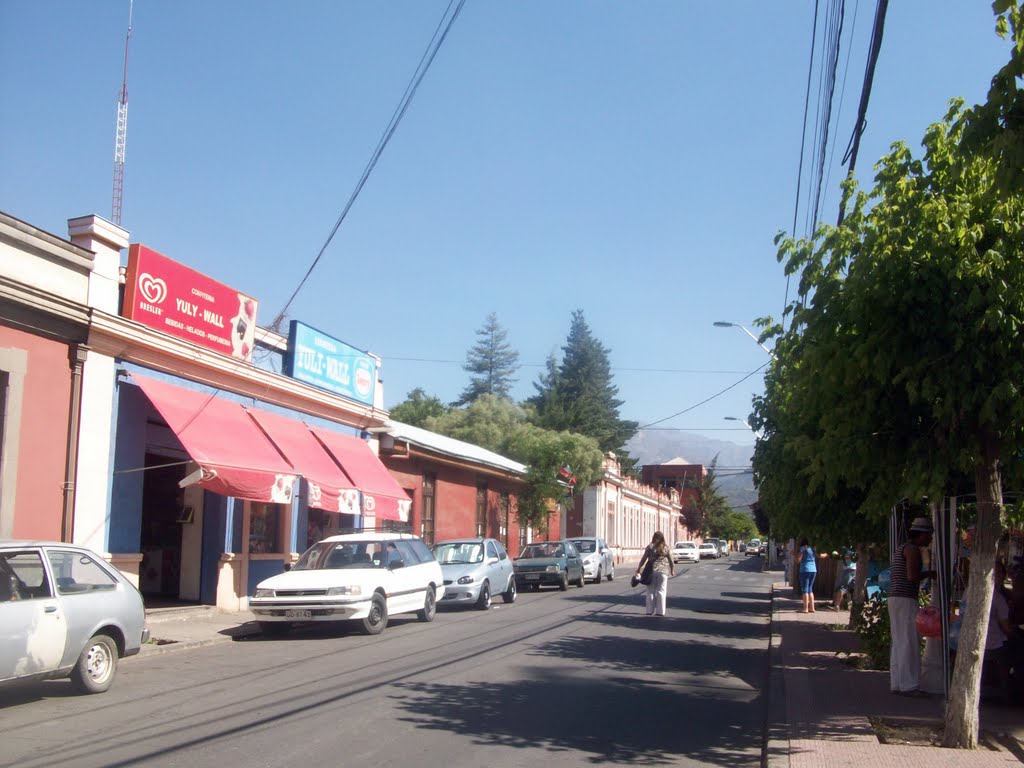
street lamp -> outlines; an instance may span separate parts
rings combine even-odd
[[[753,333],[741,324],[723,321],[716,321],[712,324],[716,327],[736,327],[741,329],[772,357],[773,360],[777,359],[773,352],[762,344]]]
[[[723,420],[736,421],[741,423],[753,432],[755,431],[747,421],[738,417],[726,416]]]

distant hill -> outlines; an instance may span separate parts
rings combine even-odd
[[[637,459],[639,465],[648,464],[660,464],[681,457],[690,463],[708,465],[718,456],[717,469],[719,491],[730,501],[732,507],[747,507],[758,499],[750,471],[753,445],[740,445],[726,441],[716,440],[692,433],[645,431],[638,434],[626,445],[630,455]]]

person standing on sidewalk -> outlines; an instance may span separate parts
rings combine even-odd
[[[652,564],[651,582],[646,586],[646,615],[664,616],[666,611],[667,593],[667,582],[670,575],[674,576],[674,565],[662,531],[656,531],[653,535],[651,542],[646,548],[635,575],[639,578],[649,560]]]
[[[800,586],[802,598],[802,606],[801,613],[815,613],[815,608],[813,590],[817,570],[816,563],[816,554],[806,537],[801,539],[798,557]]]
[[[930,546],[934,527],[928,517],[917,517],[912,521],[908,539],[896,551],[891,568],[891,581],[887,599],[887,607],[890,620],[891,638],[890,669],[890,689],[895,694],[916,696],[925,694],[919,690],[921,656],[920,645],[915,623],[919,606],[918,595],[922,580],[936,576],[934,571],[922,569],[921,549]]]

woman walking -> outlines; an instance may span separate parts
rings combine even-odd
[[[799,575],[802,598],[802,606],[801,613],[815,613],[815,607],[813,591],[814,582],[816,577],[816,554],[806,537],[800,540],[799,559]]]
[[[670,575],[674,577],[674,566],[669,549],[662,532],[657,531],[653,534],[651,542],[646,548],[637,569],[636,576],[640,577],[648,562],[652,564],[651,580],[646,589],[646,615],[664,616],[666,611],[667,589],[667,582]]]

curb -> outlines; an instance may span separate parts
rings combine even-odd
[[[767,658],[767,689],[766,694],[767,704],[765,715],[761,762],[761,768],[788,768],[790,761],[789,726],[786,707],[785,678],[782,662],[781,638],[775,603],[776,584],[772,583],[770,592],[769,644]]]

